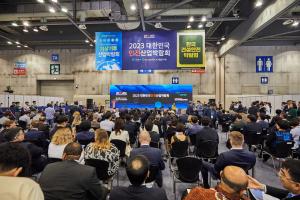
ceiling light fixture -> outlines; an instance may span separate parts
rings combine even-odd
[[[194,22],[194,18],[195,17],[191,16],[190,15],[189,22]]]
[[[226,39],[225,36],[222,36],[221,39],[221,41],[224,41]]]
[[[207,21],[207,17],[206,16],[202,16],[201,20],[202,22],[206,22]]]
[[[44,3],[44,0],[37,0],[37,2],[42,3]]]
[[[27,28],[25,28],[24,27],[23,32],[28,33],[29,32]]]
[[[7,44],[11,45],[13,43],[11,41],[7,41]]]
[[[85,43],[89,43],[89,40],[87,39],[86,38]]]
[[[17,27],[19,25],[15,22],[12,22],[11,25]]]
[[[208,27],[208,28],[213,26],[214,24],[215,23],[210,21],[208,22],[207,22],[205,26]]]
[[[93,47],[93,46],[92,42],[89,46]]]
[[[51,13],[55,13],[56,11],[53,7],[49,7],[49,12]]]
[[[33,30],[34,32],[38,32],[39,31],[38,28],[34,27]]]
[[[64,7],[62,7],[61,10],[62,12],[67,13],[68,11],[68,9]]]
[[[293,19],[290,19],[286,20],[281,24],[285,25],[289,25],[293,23],[295,21]]]
[[[19,45],[17,45],[17,48],[21,48],[21,46]]]
[[[48,31],[48,29],[46,25],[43,25],[39,27],[39,29],[44,31]]]
[[[199,23],[201,24],[198,24],[198,28],[200,29],[203,28],[203,24]]]
[[[136,5],[135,4],[131,4],[130,9],[133,11],[137,10],[136,9]]]
[[[15,44],[20,44],[19,41],[16,41]]]
[[[189,29],[191,28],[191,24],[188,24],[186,28]]]
[[[23,25],[25,26],[29,26],[29,22],[27,21],[23,21]]]
[[[219,45],[222,43],[219,41],[218,40],[216,44]]]
[[[297,27],[299,25],[299,21],[297,21],[295,20],[292,25],[293,27]]]
[[[145,3],[144,5],[144,9],[147,10],[151,9],[150,8],[150,4],[149,3]]]
[[[24,47],[27,48],[28,48],[28,45],[25,44]]]
[[[261,7],[263,5],[263,1],[261,0],[257,0],[255,4],[255,7]]]
[[[52,2],[57,3],[59,1],[55,0],[51,0]]]
[[[81,24],[80,23],[79,28],[83,30],[87,29],[86,25],[85,24]]]

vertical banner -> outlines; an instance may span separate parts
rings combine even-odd
[[[96,63],[96,70],[121,70],[122,68],[122,32],[96,32]]]
[[[176,69],[176,31],[152,31],[150,32],[123,32],[123,70],[156,69]]]
[[[177,67],[180,68],[204,68],[205,70],[205,32],[203,31],[183,31],[177,33]]]

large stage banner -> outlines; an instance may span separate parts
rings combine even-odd
[[[123,32],[123,69],[128,70],[151,69],[172,69],[176,68],[176,31],[162,31],[158,32],[152,31],[154,32]]]
[[[122,32],[97,32],[96,35],[96,56],[96,70],[121,70],[122,68]]]
[[[182,31],[178,32],[174,31],[148,31],[144,32],[134,31],[130,31],[126,32],[96,32],[96,70],[174,70],[182,68],[187,69],[205,69],[205,31]]]
[[[200,68],[205,67],[205,32],[203,31],[183,31],[177,33],[177,67],[180,68]]]

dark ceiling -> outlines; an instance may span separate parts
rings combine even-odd
[[[38,3],[37,0],[0,0],[0,49],[17,49],[16,45],[8,45],[7,40],[19,41],[23,44],[27,44],[31,49],[46,48],[93,48],[86,44],[85,40],[90,37],[90,41],[93,41],[95,32],[108,31],[125,31],[129,30],[142,31],[142,24],[139,9],[135,11],[130,11],[130,5],[140,0],[116,0],[112,2],[116,4],[104,4],[112,7],[100,7],[94,6],[110,1],[80,0],[58,0],[58,7],[49,0],[45,0],[44,4]],[[263,9],[263,7],[259,8],[255,8],[255,0],[191,0],[186,4],[181,3],[188,1],[172,0],[142,0],[143,5],[147,2],[151,6],[149,11],[144,10],[145,28],[148,31],[167,30],[185,30],[191,15],[195,16],[195,22],[191,23],[193,29],[198,29],[198,24],[202,23],[207,34],[207,46],[217,47],[216,43],[223,36],[228,36],[239,24],[248,19],[251,14],[257,9]],[[299,19],[300,10],[299,6],[293,8],[279,18],[247,41],[243,45],[288,45],[300,43],[300,31],[299,27],[285,26],[282,23],[288,19]],[[67,7],[69,11],[68,17],[63,12],[57,12],[51,15],[48,10],[49,5],[57,9],[60,7]],[[29,21],[31,25],[28,29],[28,34],[23,32],[23,26],[14,27],[10,24],[15,21],[20,25],[23,20]],[[127,25],[134,28],[120,29],[115,22],[123,22],[127,20],[140,24],[135,27],[131,24]],[[146,19],[151,15],[180,3],[181,5],[169,11],[169,14],[163,13],[151,19]],[[69,17],[77,24],[86,24],[87,29],[83,30],[85,34],[80,31],[76,26],[71,23]],[[31,30],[35,27],[39,28],[42,25],[47,25],[48,31],[39,30],[37,33]],[[210,13],[207,17],[208,21],[203,23],[201,21],[202,16]],[[162,27],[161,29],[153,27],[157,22],[161,22]],[[205,27],[206,22],[214,22],[213,27]],[[85,18],[83,22],[81,18]]]

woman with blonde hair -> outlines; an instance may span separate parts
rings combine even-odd
[[[76,111],[73,113],[73,120],[71,126],[73,129],[77,129],[75,128],[80,125],[81,121],[81,117],[80,112]]]
[[[109,165],[107,174],[110,176],[114,175],[117,171],[119,167],[119,157],[120,153],[118,149],[109,141],[107,132],[103,129],[97,129],[95,133],[95,142],[87,145],[84,152],[84,159],[96,159],[105,161],[109,163]]]
[[[74,141],[74,136],[71,129],[70,128],[66,128],[62,127],[60,128],[58,128],[52,138],[48,148],[48,157],[51,158],[55,158],[62,159],[63,152],[66,145]]]

